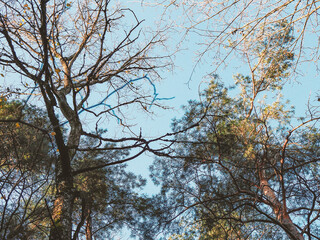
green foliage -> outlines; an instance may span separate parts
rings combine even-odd
[[[251,74],[247,76],[240,73],[234,76],[235,84],[239,87],[241,92],[240,96],[246,104],[250,106],[259,93],[266,91],[281,91],[284,84],[292,72],[292,64],[294,60],[294,54],[291,52],[290,47],[294,39],[293,35],[293,30],[289,23],[283,20],[282,22],[274,24],[262,29],[256,34],[260,36],[256,42],[249,42],[251,51],[250,55],[253,60],[249,63]]]
[[[44,167],[49,168],[53,157],[50,153],[51,151],[51,140],[48,133],[46,131],[51,128],[44,114],[44,112],[38,108],[31,106],[25,106],[21,103],[16,101],[1,101],[0,110],[0,120],[12,120],[12,122],[4,122],[0,123],[0,135],[2,140],[1,151],[2,158],[10,159],[21,168],[32,170],[35,170],[40,167]],[[29,123],[27,125],[21,122]]]
[[[289,43],[293,40],[291,28],[285,21],[265,30],[267,36],[255,44],[257,59],[250,77],[239,74],[235,77],[236,85],[240,90],[238,96],[231,92],[216,79],[212,79],[202,96],[204,100],[200,102],[190,100],[182,119],[173,121],[173,131],[179,131],[193,125],[198,126],[182,133],[176,137],[174,150],[170,158],[156,160],[152,169],[152,177],[156,183],[161,183],[163,197],[171,204],[170,219],[174,219],[171,229],[172,239],[188,239],[192,235],[196,239],[287,239],[294,232],[288,229],[288,222],[292,221],[292,229],[299,225],[295,238],[300,230],[307,226],[310,230],[308,236],[317,236],[318,228],[320,223],[318,217],[314,217],[314,222],[308,221],[308,216],[316,214],[319,204],[313,201],[319,197],[319,156],[318,145],[320,140],[317,126],[308,126],[306,121],[296,128],[291,126],[294,113],[286,101],[283,101],[280,90],[289,75],[293,57],[288,48]],[[188,218],[190,228],[183,228],[178,225],[181,217]],[[259,96],[263,92],[270,98]],[[286,222],[282,219],[286,213]],[[314,117],[309,122],[318,120]]]
[[[24,106],[21,102],[15,101],[9,101],[3,98],[0,100],[0,136],[1,140],[0,151],[0,163],[1,171],[0,175],[1,189],[1,193],[0,208],[2,213],[1,217],[0,233],[1,239],[28,239],[32,236],[35,239],[45,238],[45,233],[48,229],[49,221],[44,202],[44,198],[51,190],[52,173],[51,166],[54,156],[50,153],[51,145],[51,140],[47,132],[40,130],[49,128],[49,124],[43,113],[40,109],[33,106]],[[26,121],[28,125],[24,124]]]
[[[136,190],[141,189],[147,181],[140,176],[137,176],[125,170],[126,166],[122,164],[99,169],[82,173],[75,176],[74,184],[76,189],[84,195],[88,203],[93,230],[96,239],[103,239],[110,238],[114,232],[125,226],[134,230],[134,232],[146,233],[146,240],[152,234],[152,230],[148,225],[145,221],[152,221],[152,209],[156,209],[152,205],[152,199],[146,196],[142,196],[136,193]],[[114,150],[96,151],[77,152],[73,167],[75,170],[107,164],[116,159],[122,159],[129,155],[128,150]],[[75,202],[75,208],[74,219],[81,218],[82,209],[81,206],[81,198]],[[91,139],[87,139],[80,145],[83,147],[89,147],[98,143]],[[106,145],[105,148],[115,148],[115,145]]]
[[[1,100],[0,131],[1,142],[0,149],[0,165],[1,169],[0,176],[1,190],[0,209],[3,214],[0,217],[0,239],[46,239],[49,234],[51,222],[48,208],[52,203],[52,199],[55,194],[54,175],[55,170],[53,165],[56,155],[51,127],[42,110],[36,107],[25,105],[21,102]],[[77,193],[74,201],[75,210],[72,217],[77,227],[84,215],[85,217],[80,237],[84,237],[85,227],[90,217],[93,235],[97,239],[103,239],[110,238],[123,227],[127,227],[143,239],[151,239],[157,229],[157,220],[159,216],[159,210],[155,199],[136,193],[145,185],[146,180],[141,177],[126,171],[126,165],[122,164],[89,171],[84,171],[74,176],[74,188]],[[78,151],[72,164],[73,171],[83,170],[92,167],[104,165],[127,157],[129,153],[127,149],[117,150],[117,145],[106,145],[104,151]],[[85,137],[80,146],[84,148],[89,148],[97,144],[97,140]],[[1,120],[11,120],[8,122],[1,122]],[[86,203],[83,208],[83,199]],[[62,222],[56,222],[57,226]]]

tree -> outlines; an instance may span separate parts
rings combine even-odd
[[[161,183],[163,196],[171,206],[171,220],[178,219],[182,216],[188,216],[189,224],[197,226],[193,229],[201,239],[211,239],[218,236],[222,239],[281,239],[285,238],[296,239],[319,239],[319,200],[319,154],[318,150],[319,138],[317,123],[319,118],[316,108],[310,108],[308,119],[295,120],[294,113],[281,98],[281,89],[287,78],[294,58],[288,48],[294,40],[289,22],[281,22],[264,29],[266,36],[251,47],[256,50],[251,53],[256,62],[250,62],[250,76],[239,74],[234,77],[239,94],[231,94],[214,76],[204,94],[202,102],[191,101],[187,107],[185,116],[180,120],[174,121],[173,127],[175,131],[198,123],[198,128],[193,128],[177,137],[174,152],[164,160],[158,159],[153,167],[153,177],[156,183]],[[267,96],[273,100],[269,104]]]
[[[87,172],[87,171],[75,175],[75,184],[76,188],[83,197],[75,201],[75,209],[73,219],[74,223],[78,223],[75,235],[83,236],[87,239],[91,239],[100,237],[102,239],[111,238],[115,231],[125,226],[133,231],[133,235],[137,235],[142,239],[153,239],[156,230],[154,225],[158,225],[157,212],[157,206],[153,206],[154,198],[136,194],[135,189],[140,189],[145,185],[146,180],[125,170],[126,165],[122,164],[106,168],[99,168],[95,170]],[[74,169],[83,169],[90,165],[93,160],[98,164],[102,165],[113,161],[117,159],[123,159],[129,155],[129,151],[127,149],[113,150],[94,152],[80,152],[75,156]],[[88,147],[97,144],[96,140],[89,139],[81,145]],[[107,147],[112,149],[112,146]]]
[[[85,187],[76,186],[82,178],[86,178],[95,171],[103,178],[102,169],[127,162],[147,151],[157,152],[157,149],[151,149],[150,144],[153,140],[145,140],[140,132],[130,128],[129,109],[138,108],[145,112],[152,106],[157,106],[157,94],[153,80],[160,79],[159,70],[169,66],[169,56],[161,56],[153,51],[156,46],[161,46],[164,40],[161,31],[149,34],[141,30],[142,23],[132,10],[119,6],[108,0],[87,1],[40,0],[10,1],[4,0],[0,2],[1,11],[0,16],[0,63],[3,68],[3,76],[10,82],[10,86],[3,86],[3,96],[8,92],[17,96],[30,95],[24,101],[28,103],[37,101],[38,105],[44,108],[44,112],[50,124],[41,130],[53,138],[52,155],[56,156],[53,163],[55,191],[52,204],[48,202],[50,228],[49,239],[76,239],[83,225],[83,219],[87,219],[87,226],[90,225],[90,205],[83,206],[81,214],[75,210],[75,204],[87,203]],[[99,152],[131,150],[130,155],[120,154],[121,159],[110,159],[103,161],[94,159],[86,160],[86,165],[80,164],[78,157],[80,153],[89,153],[94,156],[99,156]],[[128,135],[114,134],[101,130],[107,128],[107,123],[113,121],[132,132]],[[38,129],[37,125],[23,120],[22,116],[26,109],[22,107],[18,116],[11,121]],[[80,143],[87,138],[95,144],[88,146]],[[141,185],[140,180],[133,179],[133,187]],[[121,181],[133,176],[125,175]],[[120,167],[117,174],[124,174]],[[90,123],[86,122],[89,117]]]
[[[56,157],[51,137],[45,129],[51,127],[42,110],[33,106],[28,106],[16,101],[8,102],[6,98],[2,98],[0,108],[1,123],[0,125],[2,142],[1,149],[1,203],[0,207],[2,211],[0,232],[2,239],[24,239],[28,238],[43,239],[49,235],[50,223],[50,214],[48,214],[48,204],[54,195],[54,170],[52,166]],[[76,226],[74,236],[83,236],[87,239],[110,238],[114,230],[126,226],[134,229],[136,234],[145,232],[145,239],[153,235],[152,228],[145,229],[143,217],[152,223],[153,215],[150,209],[157,210],[152,206],[153,200],[145,196],[139,196],[133,191],[145,185],[145,180],[140,177],[125,171],[125,165],[116,166],[105,169],[97,169],[93,171],[80,173],[75,176],[74,186],[82,198],[75,200],[75,210],[73,214],[73,222]],[[115,151],[83,152],[77,153],[73,165],[76,170],[89,166],[92,161],[101,164],[117,159],[121,159],[128,155],[128,150],[113,150]],[[94,146],[98,142],[91,139],[85,139],[81,146]],[[22,107],[24,115],[19,117]],[[38,131],[34,130],[37,125]]]
[[[242,1],[222,0],[218,1],[206,0],[200,2],[196,1],[178,0],[171,1],[161,0],[156,3],[152,1],[143,1],[145,5],[164,6],[165,10],[163,19],[168,19],[164,16],[176,16],[177,11],[182,13],[184,17],[180,19],[174,18],[178,25],[184,30],[185,34],[182,39],[188,38],[189,36],[200,36],[198,39],[199,49],[197,61],[195,67],[202,61],[204,62],[209,61],[213,68],[212,71],[214,74],[219,67],[229,65],[228,58],[235,56],[239,59],[246,59],[250,57],[251,45],[258,41],[262,37],[267,33],[257,34],[263,29],[270,27],[275,23],[288,22],[293,29],[296,37],[290,45],[289,51],[294,52],[296,55],[293,65],[300,70],[301,63],[305,61],[311,62],[318,60],[318,45],[311,39],[317,39],[319,35],[316,29],[319,24],[317,16],[319,12],[319,5],[317,1],[278,1],[276,2],[268,0],[258,1]],[[209,60],[205,57],[209,55]]]
[[[36,238],[45,238],[48,225],[48,215],[46,210],[45,201],[46,197],[51,194],[54,171],[51,166],[54,160],[54,154],[50,151],[52,143],[48,133],[43,130],[51,126],[44,116],[44,112],[34,107],[26,106],[19,102],[15,101],[8,102],[6,97],[2,97],[0,103],[0,117],[1,121],[0,126],[1,145],[0,156],[1,164],[0,183],[1,195],[0,206],[1,210],[0,239],[26,239],[31,237]],[[23,115],[21,113],[21,108],[24,108]],[[18,117],[20,121],[17,121]]]

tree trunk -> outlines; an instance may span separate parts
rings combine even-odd
[[[284,206],[283,205],[278,199],[274,191],[270,186],[264,175],[263,170],[260,173],[260,188],[264,196],[268,199],[273,210],[276,216],[278,221],[280,222],[283,227],[283,228],[288,235],[290,239],[295,240],[304,240],[303,236],[298,230],[294,223],[292,221]]]
[[[73,184],[73,177],[72,173],[71,164],[70,154],[67,147],[64,143],[63,135],[59,126],[59,122],[54,113],[52,105],[46,103],[49,117],[51,122],[54,127],[56,143],[59,151],[59,157],[57,158],[55,166],[56,170],[56,194],[52,214],[52,220],[53,220],[50,232],[50,240],[67,240],[71,239],[72,235],[72,217],[74,197]]]
[[[72,189],[72,184],[70,187],[72,180],[68,182],[60,182],[58,188],[55,201],[52,215],[53,223],[51,227],[50,236],[50,240],[68,240],[72,238],[72,216],[74,196]]]
[[[55,164],[56,174],[56,193],[52,215],[52,222],[49,240],[69,240],[72,236],[72,216],[74,196],[73,191],[73,179],[71,167],[71,158],[68,148],[65,144],[64,137],[60,127],[59,121],[55,113],[54,106],[56,106],[56,101],[52,90],[49,86],[50,81],[49,60],[49,53],[48,55],[49,46],[47,32],[47,0],[40,0],[41,20],[41,24],[40,31],[43,48],[43,66],[36,80],[39,84],[40,89],[46,105],[47,112],[55,134],[55,141],[58,148],[59,154]],[[44,72],[44,82],[40,81],[43,75]]]

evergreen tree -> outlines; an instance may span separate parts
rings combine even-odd
[[[58,157],[55,148],[49,120],[41,109],[16,101],[9,101],[3,97],[0,102],[0,128],[1,144],[0,148],[1,172],[0,176],[1,192],[0,206],[2,214],[0,220],[0,233],[1,239],[45,239],[49,237],[52,218],[49,206],[54,198],[55,176],[54,161]],[[129,154],[128,150],[117,149],[116,144],[105,148],[116,150],[94,151],[84,151],[78,152],[73,163],[74,175],[75,196],[73,218],[75,238],[96,239],[103,239],[110,238],[124,227],[131,229],[133,234],[145,239],[152,239],[157,221],[156,206],[153,206],[154,200],[146,196],[137,194],[136,190],[141,189],[147,181],[125,170],[126,165],[116,165],[105,168],[99,167],[127,157]],[[97,139],[87,138],[81,143],[81,147],[86,148],[97,144]],[[93,163],[97,166],[93,169],[88,170]]]
[[[262,30],[268,32],[265,39],[255,44],[256,62],[251,62],[251,75],[246,76],[241,74],[235,76],[236,87],[240,90],[238,95],[232,94],[214,77],[203,95],[203,102],[190,101],[183,118],[173,122],[174,132],[195,124],[199,126],[182,133],[176,138],[174,151],[166,160],[158,159],[153,167],[153,177],[156,183],[161,183],[163,196],[172,206],[171,219],[179,220],[182,215],[187,223],[195,226],[190,228],[199,239],[302,239],[306,236],[313,239],[319,239],[319,217],[317,213],[319,206],[317,200],[319,196],[319,177],[318,170],[319,153],[316,149],[320,139],[315,123],[320,119],[316,114],[292,128],[294,113],[281,98],[281,90],[288,77],[293,56],[287,47],[293,40],[291,26],[284,22]],[[261,97],[262,93],[268,94],[272,101]],[[178,228],[173,226],[173,231]]]

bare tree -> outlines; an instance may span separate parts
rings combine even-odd
[[[162,46],[165,39],[161,31],[147,33],[142,30],[142,22],[133,11],[127,8],[122,8],[112,1],[106,0],[88,1],[40,0],[12,1],[2,0],[0,4],[0,62],[7,85],[2,91],[3,96],[8,93],[29,96],[25,101],[29,103],[37,101],[39,106],[44,105],[51,127],[44,129],[54,140],[54,150],[58,156],[54,164],[56,191],[50,217],[51,224],[50,239],[77,239],[78,230],[72,237],[74,204],[76,199],[82,199],[83,195],[74,187],[74,178],[79,174],[126,162],[135,158],[150,149],[149,143],[155,141],[143,139],[141,131],[120,137],[110,136],[100,129],[106,129],[108,122],[113,121],[130,130],[127,109],[134,107],[146,112],[152,106],[157,105],[157,94],[153,81],[160,79],[159,70],[168,66],[169,56],[161,56],[155,53],[154,48]],[[114,159],[103,162],[92,162],[81,168],[74,168],[73,163],[77,152],[110,150],[133,149],[133,154],[121,159]],[[96,139],[95,145],[85,146],[80,145],[82,137]],[[18,117],[14,121],[21,124],[29,124]],[[25,110],[22,106],[21,113]]]

